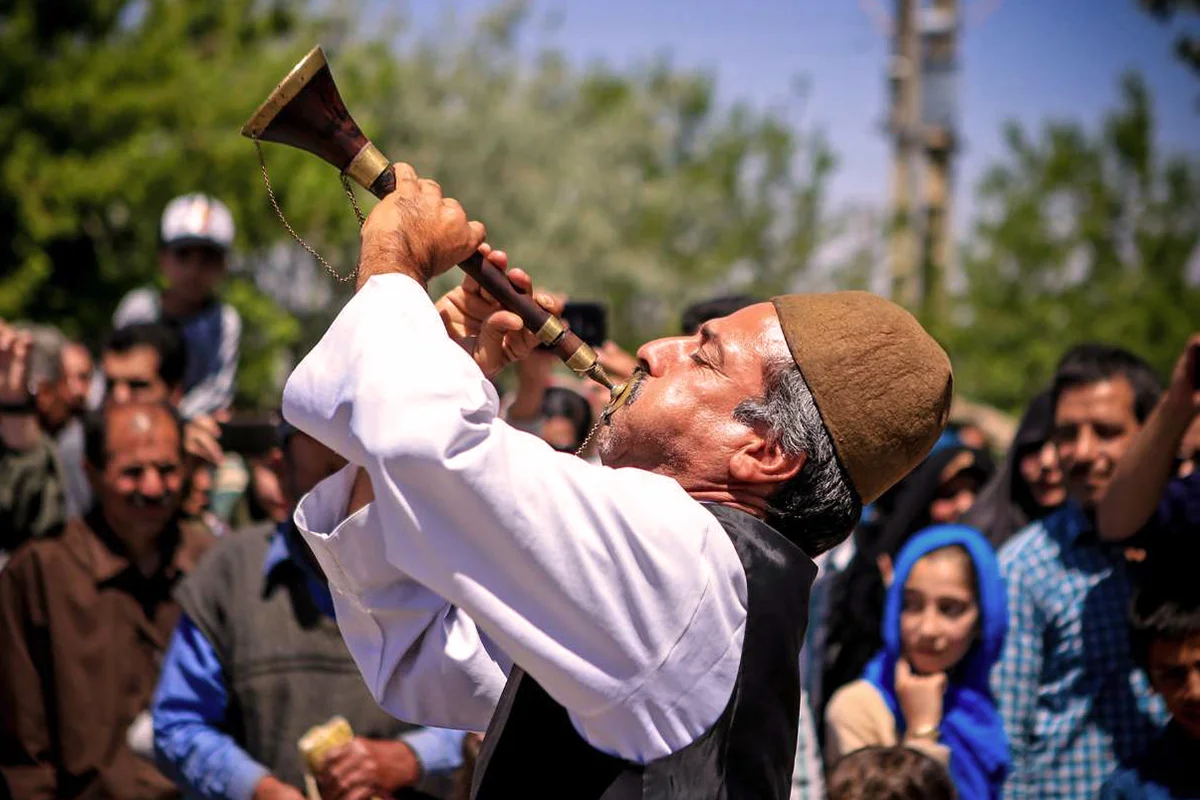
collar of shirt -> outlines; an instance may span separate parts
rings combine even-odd
[[[1098,545],[1102,544],[1096,537],[1093,524],[1089,516],[1080,505],[1073,501],[1068,501],[1065,505],[1042,522],[1048,532],[1060,541],[1063,546],[1069,547],[1078,544]]]
[[[289,521],[278,524],[273,534],[264,559],[263,574],[267,580],[284,579],[280,571],[286,565],[303,576],[307,588],[318,610],[326,616],[331,618],[335,616],[331,592],[322,576],[317,574],[300,552],[296,549],[299,545],[297,538],[294,534],[293,522]]]
[[[75,518],[68,521],[63,532],[64,545],[94,577],[98,585],[106,583],[133,568],[118,535],[112,530],[98,509],[83,519]],[[209,542],[209,535],[198,526],[185,523],[171,523],[161,534],[160,543],[162,558],[161,565],[151,579],[160,577],[169,581],[191,570]]]

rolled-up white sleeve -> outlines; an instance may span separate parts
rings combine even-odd
[[[421,286],[403,275],[375,276],[347,305],[322,340],[294,372],[284,393],[284,414],[291,422],[369,472],[376,498],[367,510],[342,522],[352,467],[328,480],[302,502],[296,519],[335,589],[339,625],[376,699],[392,713],[413,722],[474,728],[481,707],[495,702],[506,666],[499,650],[521,666],[567,710],[576,729],[594,748],[644,763],[685,747],[712,725],[729,701],[740,662],[746,612],[746,582],[740,560],[717,520],[670,479],[640,470],[604,468],[560,452],[499,420],[497,394],[467,354],[446,336],[439,316]]]
[[[350,465],[321,483],[300,503],[295,516],[297,527],[309,542],[334,591],[332,595],[340,632],[366,681],[382,705],[398,717],[429,726],[477,731],[485,730],[505,684],[512,661],[479,631],[471,618],[438,595],[388,564],[374,504],[369,504],[346,518],[345,512],[357,467]]]

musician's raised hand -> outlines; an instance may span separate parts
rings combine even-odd
[[[450,269],[471,255],[485,239],[483,223],[468,220],[462,206],[454,199],[444,197],[437,181],[419,178],[410,164],[398,163],[393,166],[396,179],[396,190],[380,201],[372,211],[363,227],[357,286],[360,290],[373,275],[392,273],[408,274],[424,286],[434,277]]]
[[[538,343],[536,337],[524,328],[519,316],[502,308],[471,276],[465,275],[461,284],[438,300],[436,304],[448,334],[472,356],[484,374],[490,377],[510,363],[525,358]],[[486,243],[478,248],[487,261],[508,275],[510,281],[520,290],[527,293],[532,292],[532,281],[529,275],[520,269],[509,269],[507,255],[502,251],[494,250]],[[561,314],[563,301],[549,294],[539,293],[534,296],[538,303],[553,314]]]

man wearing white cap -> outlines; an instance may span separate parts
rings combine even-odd
[[[236,309],[216,299],[216,290],[226,271],[228,253],[234,238],[234,225],[229,209],[217,199],[201,194],[191,194],[176,198],[167,205],[162,217],[159,262],[165,276],[165,287],[162,291],[149,287],[134,290],[125,296],[114,314],[113,325],[118,328],[134,323],[163,321],[178,324],[187,344],[187,365],[184,384],[185,394],[179,408],[182,416],[189,419],[226,408],[232,401],[240,341],[241,321]]]

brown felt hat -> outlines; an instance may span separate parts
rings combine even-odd
[[[947,424],[954,380],[948,355],[908,311],[887,300],[864,291],[779,296],[772,299],[789,349],[809,388],[841,462],[863,504],[872,502],[914,468],[927,455]]]

